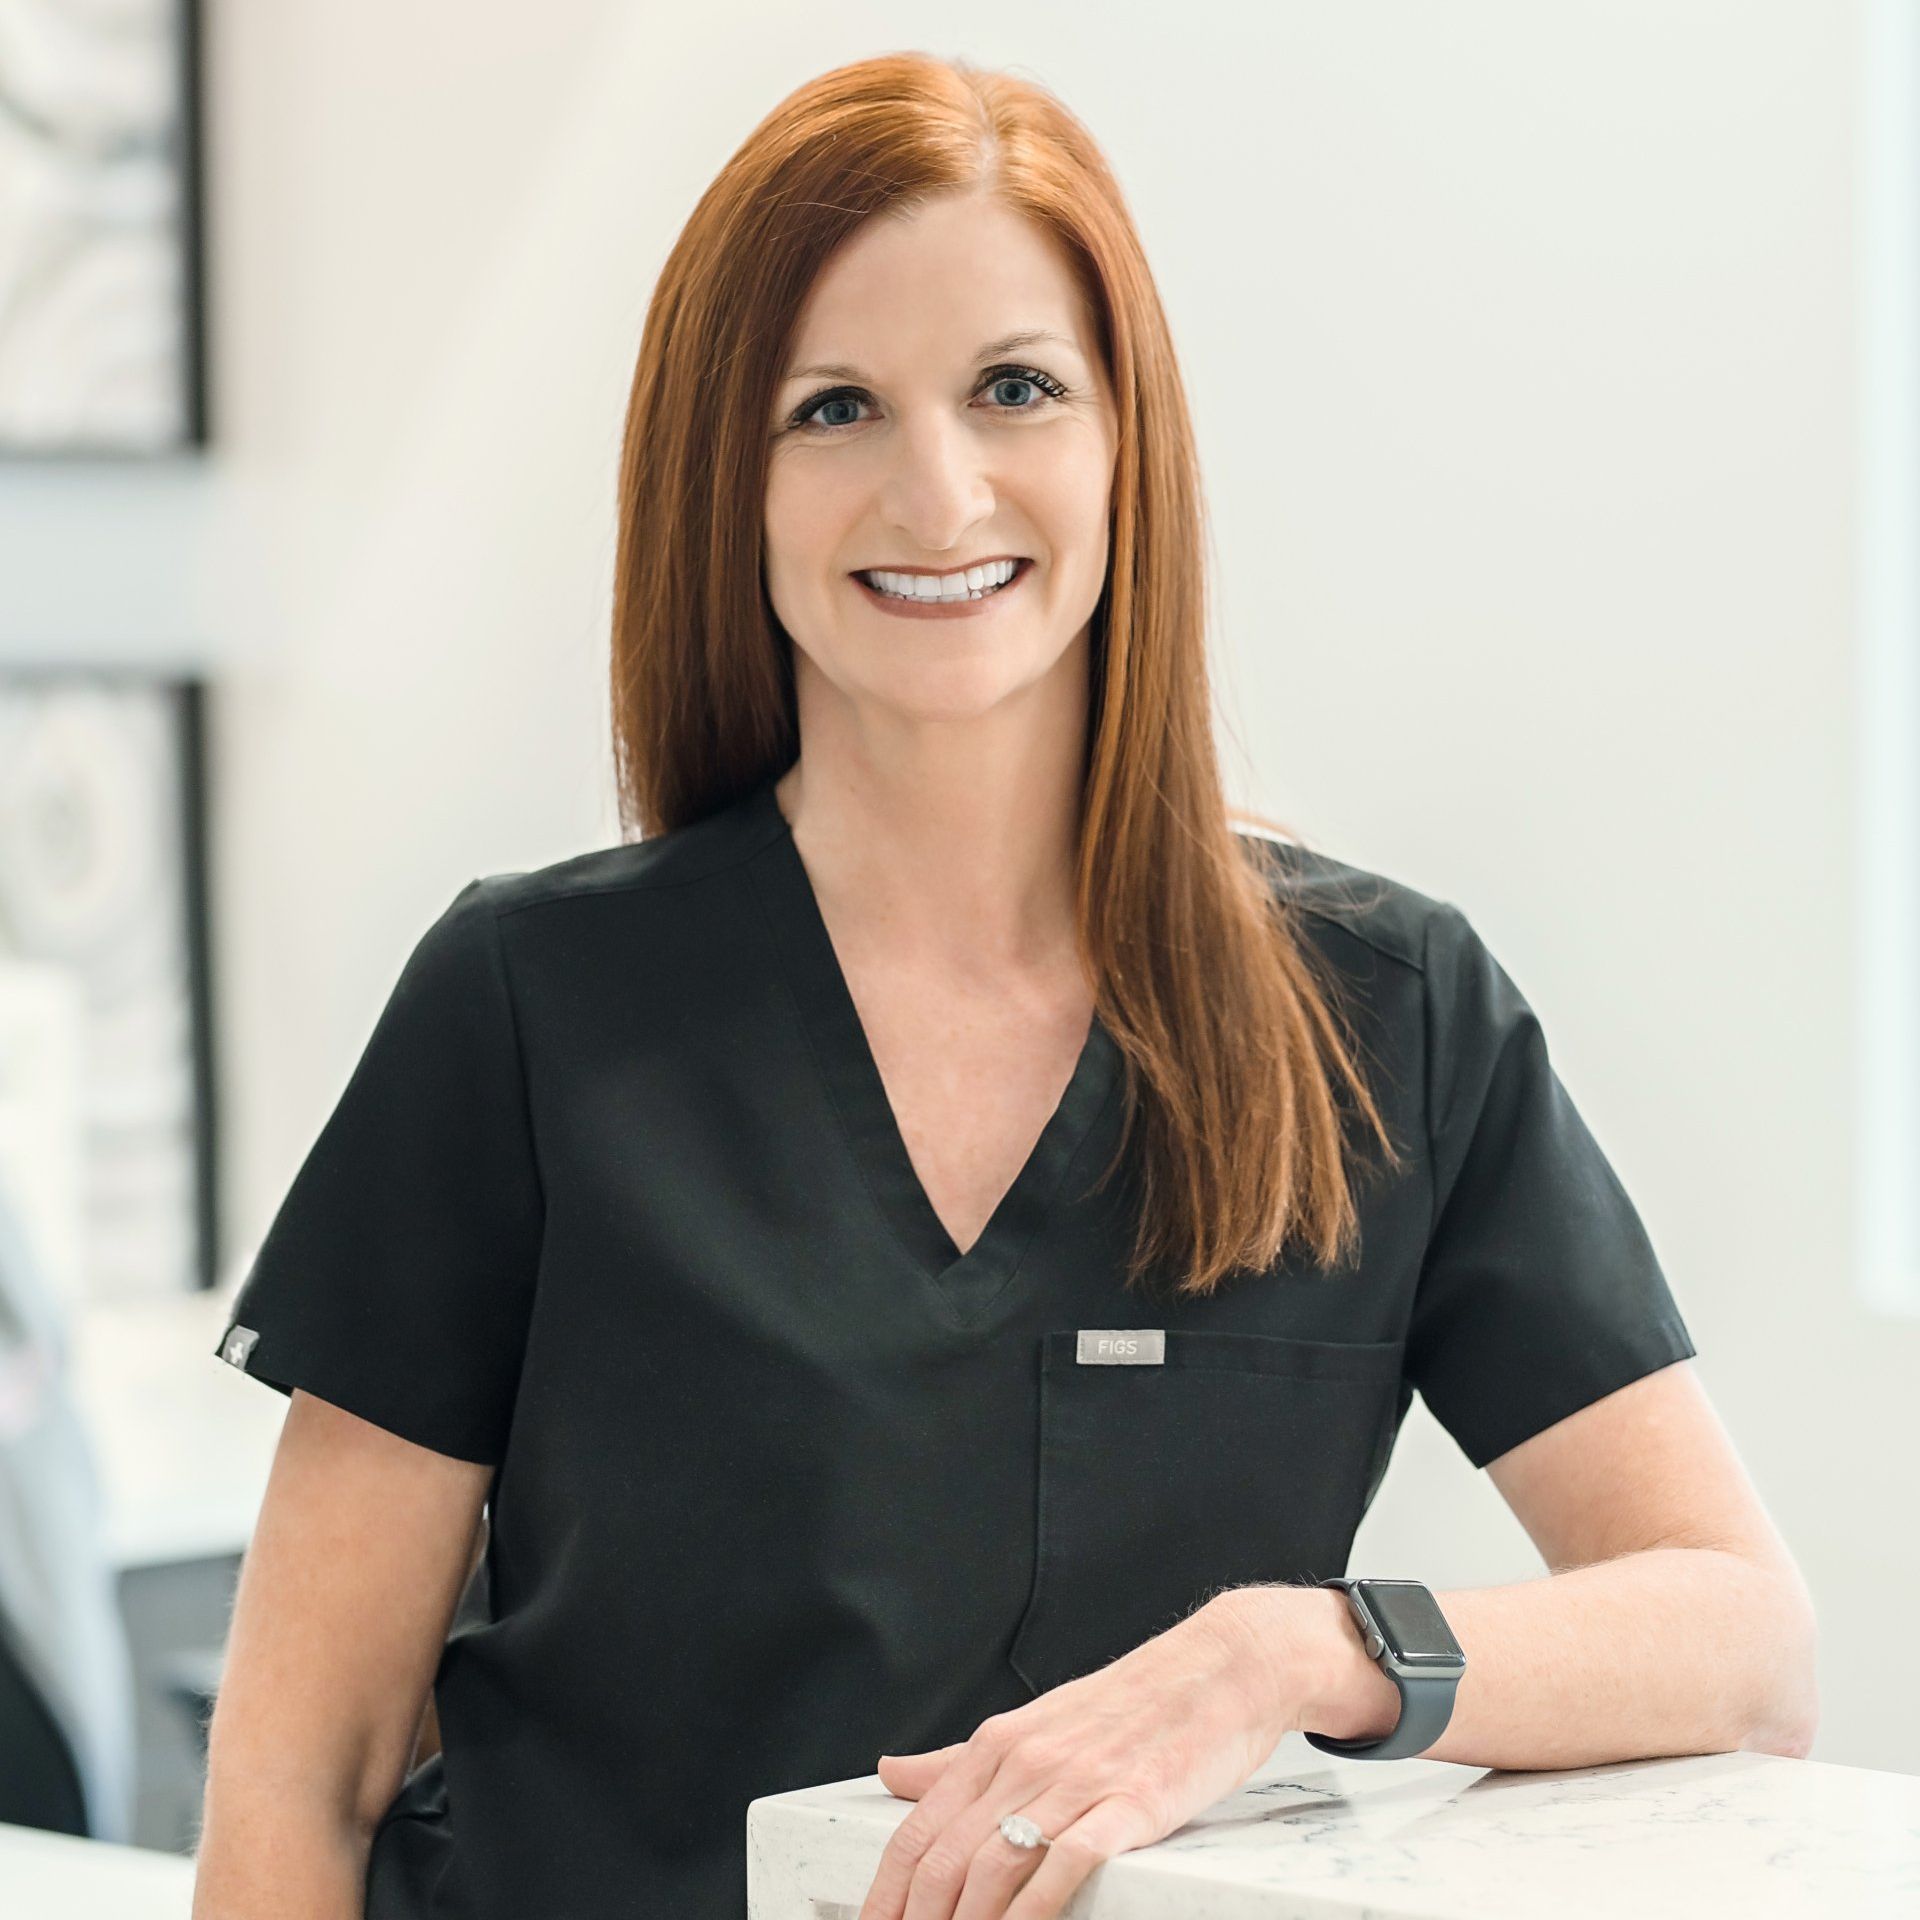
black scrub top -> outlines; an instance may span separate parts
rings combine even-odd
[[[1613,1390],[1695,1351],[1638,1214],[1556,1075],[1530,1006],[1457,908],[1318,852],[1242,834],[1336,975],[1404,1170],[1361,1191],[1362,1259],[1339,1271],[1292,1259],[1194,1302],[1123,1282],[1139,1189],[1133,1150],[1097,1192],[1124,1118],[1122,1056],[1096,1017],[1060,1102],[978,1241],[961,1255],[917,1181],[772,780],[679,831],[467,884],[419,941],[239,1292],[219,1355],[285,1394],[297,1386],[431,1450],[493,1467],[485,1603],[456,1619],[434,1681],[443,1751],[409,1776],[373,1837],[367,1920],[741,1919],[748,1894],[745,1811],[755,1797],[874,1771],[878,1754],[933,1749],[1167,1628],[1220,1587],[1340,1575],[1415,1389],[1475,1467]],[[1161,1331],[1157,1362],[1082,1361],[1081,1330]]]

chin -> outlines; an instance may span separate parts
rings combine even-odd
[[[879,675],[868,690],[872,697],[902,718],[920,722],[959,722],[982,716],[1029,685],[1032,677],[1007,660],[972,660]]]

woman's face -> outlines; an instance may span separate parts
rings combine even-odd
[[[942,196],[909,217],[875,216],[852,234],[821,271],[801,313],[774,406],[763,556],[771,605],[796,648],[796,676],[813,669],[869,721],[965,720],[1011,700],[1055,671],[1083,671],[1085,632],[1106,578],[1116,426],[1110,391],[1078,290],[1050,235],[990,198]],[[949,614],[897,613],[860,576],[909,573],[948,593],[954,571],[1006,558],[1021,563],[1010,584]]]

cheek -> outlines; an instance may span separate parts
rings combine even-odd
[[[769,477],[764,500],[764,540],[769,580],[804,579],[810,569],[817,569],[821,555],[839,551],[841,520],[836,489],[824,473],[804,471],[799,463],[777,465]]]
[[[1032,478],[1031,501],[1042,524],[1051,529],[1063,552],[1072,552],[1076,564],[1090,564],[1104,547],[1109,527],[1112,460],[1104,450],[1079,438]]]

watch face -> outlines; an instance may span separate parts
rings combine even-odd
[[[1377,1622],[1388,1652],[1403,1663],[1451,1666],[1464,1663],[1464,1654],[1430,1591],[1420,1582],[1366,1579],[1358,1583],[1358,1592]]]

